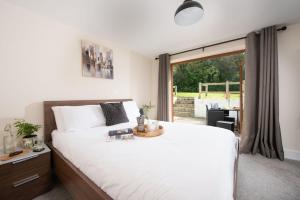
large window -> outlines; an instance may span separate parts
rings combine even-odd
[[[217,105],[221,108],[226,108],[230,109],[235,108],[239,109],[243,106],[242,99],[243,99],[241,90],[242,90],[244,82],[244,52],[242,51],[213,56],[196,60],[183,62],[172,65],[173,85],[173,117],[174,121],[200,122],[205,123],[206,111],[206,105],[210,107]],[[233,111],[232,115],[235,115]]]

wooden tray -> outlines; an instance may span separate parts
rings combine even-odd
[[[0,161],[5,161],[18,157],[22,156],[32,151],[31,149],[23,149],[22,148],[23,152],[17,155],[10,157],[9,158],[9,154],[5,154],[0,156]]]
[[[162,135],[164,130],[163,127],[164,126],[159,125],[159,128],[153,131],[148,131],[148,128],[146,124],[145,127],[145,132],[141,132],[137,131],[137,127],[136,126],[133,130],[133,134],[136,136],[143,137],[154,137]]]

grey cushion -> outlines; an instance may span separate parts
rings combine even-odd
[[[129,122],[129,121],[126,114],[125,110],[122,103],[101,103],[100,105],[103,111],[104,115],[106,119],[106,125],[109,126],[121,123]]]

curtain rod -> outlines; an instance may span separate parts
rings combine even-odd
[[[248,38],[245,36],[246,37],[242,37],[234,39],[221,42],[217,43],[216,43],[209,45],[204,46],[191,49],[175,53],[169,55],[172,56],[185,53],[193,51],[202,49],[204,52],[205,48],[206,48],[214,46],[217,46],[223,44],[232,42]],[[287,29],[287,28],[288,27],[284,26],[276,29],[278,30],[276,31],[283,31]],[[160,58],[156,57],[155,60],[157,60]]]

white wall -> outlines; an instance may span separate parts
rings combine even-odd
[[[158,93],[158,86],[159,70],[159,61],[153,59],[152,66],[151,79],[152,77],[152,91],[151,100],[156,107],[153,109],[152,114],[152,118],[155,119],[157,118],[157,109]]]
[[[300,160],[300,94],[300,50],[300,24],[295,24],[287,27],[287,30],[278,34],[279,77],[279,92],[280,114],[280,121],[283,143],[284,148],[286,157],[292,158]]]
[[[4,124],[11,121],[16,118],[24,118],[35,123],[43,124],[43,118],[42,101],[48,100],[102,99],[119,98],[133,98],[137,101],[139,105],[149,102],[151,99],[152,83],[152,58],[147,58],[111,42],[101,40],[101,37],[93,36],[77,30],[73,28],[51,20],[4,2],[0,1],[0,110],[0,133],[2,132]],[[114,55],[114,80],[82,77],[81,66],[81,40],[85,39],[112,48]],[[0,148],[2,144],[2,140],[0,137]]]

